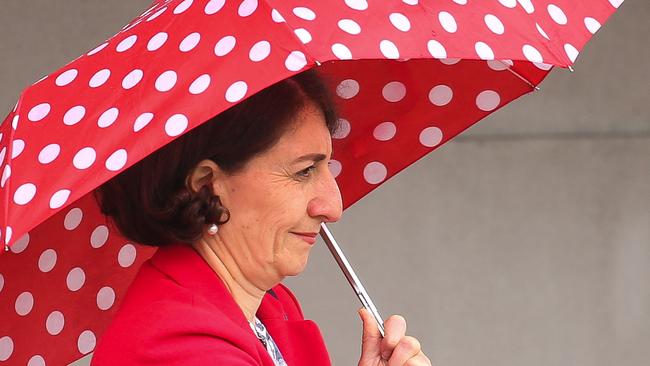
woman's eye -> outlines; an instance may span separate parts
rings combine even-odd
[[[312,165],[296,173],[297,176],[301,178],[308,178],[312,173],[315,169],[315,167],[316,166]]]

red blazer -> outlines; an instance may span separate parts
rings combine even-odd
[[[221,280],[197,252],[187,245],[178,244],[158,249],[151,259],[143,263],[112,322],[100,339],[91,362],[91,366],[155,365],[186,366],[199,365],[274,366],[266,350],[253,333],[242,311],[234,301]],[[281,284],[273,288],[274,294],[266,293],[256,316],[262,321],[278,346],[289,366],[309,365],[314,366],[330,365],[329,357],[320,331],[314,322],[304,319],[299,303],[287,287]]]

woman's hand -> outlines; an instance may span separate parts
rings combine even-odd
[[[421,351],[421,347],[419,342],[416,338],[405,335],[406,331],[406,321],[402,316],[394,315],[387,319],[384,324],[385,330],[385,336],[382,338],[376,322],[370,312],[363,308],[358,311],[363,323],[362,352],[358,366],[378,366],[382,365],[395,366],[422,366],[431,365],[431,362],[425,354]]]

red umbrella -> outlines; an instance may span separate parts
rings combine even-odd
[[[1,238],[10,250],[0,253],[0,360],[18,364],[44,360],[49,364],[64,364],[92,351],[140,264],[153,253],[153,249],[129,243],[106,225],[93,200],[92,190],[152,152],[215,115],[277,81],[315,67],[331,82],[341,109],[342,129],[335,134],[333,167],[347,208],[391,177],[495,110],[536,88],[553,66],[569,67],[587,41],[623,1],[619,0],[580,1],[574,0],[425,1],[407,0],[376,5],[363,0],[326,1],[287,1],[161,0],[107,41],[26,89],[0,128]]]

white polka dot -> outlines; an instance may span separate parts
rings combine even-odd
[[[347,79],[342,81],[337,85],[336,90],[336,94],[340,97],[344,99],[350,99],[354,97],[359,93],[360,89],[360,84],[356,80],[352,79]]]
[[[78,267],[74,267],[76,268],[71,269],[68,274],[66,280],[66,284],[69,290],[74,292],[79,290],[83,286],[85,282],[85,274],[83,270]]]
[[[512,67],[512,63],[510,60],[510,64],[506,63],[506,61],[502,60],[489,60],[488,59],[487,64],[489,68],[495,71],[500,71],[507,70],[511,65]]]
[[[455,33],[457,30],[457,24],[455,18],[449,13],[445,11],[443,11],[439,13],[438,17],[439,21],[443,28],[443,29],[449,33]]]
[[[377,125],[373,131],[373,137],[380,141],[387,141],[391,139],[395,136],[396,132],[396,125],[392,122],[383,122]]]
[[[349,48],[346,46],[340,43],[336,43],[332,45],[331,49],[333,53],[338,59],[343,60],[348,60],[352,59],[352,54]]]
[[[135,86],[142,80],[143,76],[143,71],[139,69],[134,69],[136,70],[133,70],[123,78],[122,83],[122,87],[127,90],[132,88]]]
[[[329,162],[328,167],[333,177],[335,178],[339,176],[342,170],[342,165],[339,161],[332,159]]]
[[[465,5],[467,4],[467,0],[453,0],[454,3],[461,5]]]
[[[432,147],[437,146],[441,142],[443,138],[443,134],[439,127],[429,127],[422,130],[419,136],[419,141],[423,146],[428,147]]]
[[[24,316],[30,313],[33,308],[34,302],[33,295],[29,292],[22,292],[17,298],[15,302],[15,310],[18,315]]]
[[[297,7],[293,9],[293,14],[302,19],[310,21],[316,19],[316,14],[310,9],[306,7]]]
[[[121,267],[126,268],[131,266],[134,262],[137,254],[137,250],[133,244],[127,243],[121,248],[118,254],[118,262]]]
[[[126,164],[128,155],[126,149],[119,149],[111,154],[107,159],[105,163],[106,168],[111,171],[118,171],[123,168]]]
[[[69,84],[73,81],[74,81],[78,74],[78,70],[74,69],[70,69],[62,73],[56,78],[55,83],[58,86],[65,86]]]
[[[96,158],[96,154],[95,150],[91,147],[85,147],[78,151],[75,155],[73,159],[73,164],[76,168],[81,170],[86,169],[91,166],[94,162]]]
[[[312,41],[312,37],[311,35],[306,29],[302,28],[298,28],[293,31],[303,44],[307,44]]]
[[[169,70],[162,73],[157,79],[155,83],[155,87],[158,91],[162,92],[166,92],[172,89],[175,85],[177,81],[177,73],[171,70]]]
[[[165,124],[165,131],[168,136],[173,137],[177,136],[181,134],[185,131],[187,127],[189,122],[187,117],[182,114],[175,114],[168,119]]]
[[[537,29],[540,34],[541,35],[548,40],[550,40],[550,39],[546,32],[542,29],[540,25],[536,23],[536,27]]]
[[[12,146],[12,159],[14,159],[20,155],[23,151],[25,147],[25,142],[21,139],[17,139],[13,141]]]
[[[393,81],[385,85],[382,90],[382,95],[385,100],[389,102],[397,102],[401,100],[405,97],[406,93],[406,86],[402,83],[397,81]]]
[[[270,54],[271,50],[271,46],[269,42],[265,40],[256,43],[251,48],[249,52],[249,58],[251,61],[258,62],[263,60],[267,58]]]
[[[247,17],[254,13],[258,6],[258,1],[256,0],[243,0],[238,9],[238,12],[239,16],[243,17]]]
[[[48,333],[52,335],[57,335],[63,330],[65,322],[64,316],[62,312],[58,311],[52,311],[48,316],[46,320],[46,328]]]
[[[66,230],[73,230],[77,228],[80,224],[82,220],[83,216],[83,211],[79,208],[72,208],[66,215],[64,219],[64,226]]]
[[[100,289],[97,294],[96,299],[97,304],[98,308],[102,310],[106,310],[110,309],[113,305],[115,300],[115,294],[114,290],[110,287],[105,286]]]
[[[236,43],[236,38],[232,36],[225,36],[216,43],[214,50],[215,55],[220,56],[224,56],[231,52],[234,47],[235,47]]]
[[[437,59],[442,59],[447,58],[447,53],[443,45],[439,42],[435,40],[429,40],[427,44],[427,46],[428,50],[432,57],[436,58]]]
[[[625,0],[609,0],[609,2],[614,8],[618,8],[623,2]]]
[[[36,193],[37,189],[35,185],[31,183],[25,183],[17,188],[14,194],[14,202],[19,205],[24,205],[30,202],[34,197]]]
[[[1,273],[0,275],[0,292],[1,292],[4,286],[5,280],[4,281],[4,277]]]
[[[286,22],[286,21],[282,15],[275,9],[272,9],[271,15],[273,20],[273,21],[277,23]]]
[[[404,3],[408,5],[418,5],[418,0],[402,0],[403,2]]]
[[[12,339],[8,336],[3,336],[0,340],[0,361],[4,361],[8,360],[11,356],[13,352],[14,348],[14,344]]]
[[[27,364],[27,366],[46,366],[46,364],[44,358],[40,355],[33,355],[29,360]]]
[[[430,90],[428,97],[431,103],[437,106],[444,106],[450,103],[453,97],[453,90],[449,86],[445,85],[437,85]]]
[[[524,9],[528,14],[532,14],[535,10],[535,9],[531,1],[532,0],[517,0],[518,2]]]
[[[198,44],[200,42],[201,36],[198,32],[194,32],[185,37],[179,46],[179,50],[182,52],[188,52],[195,48]]]
[[[7,226],[5,232],[6,230],[5,237],[5,244],[8,244],[10,242],[12,235],[13,230],[12,229],[10,226]]]
[[[392,25],[399,30],[403,32],[408,32],[411,28],[411,24],[408,18],[404,15],[400,13],[392,13],[389,15],[389,19]]]
[[[584,22],[585,26],[591,34],[595,34],[601,27],[601,24],[595,19],[591,17],[585,17]]]
[[[478,94],[476,100],[476,104],[478,108],[484,111],[491,111],[495,109],[499,106],[500,102],[500,97],[498,93],[492,90],[486,90]]]
[[[12,127],[14,130],[17,129],[19,118],[19,116],[17,115],[13,117],[12,122]]]
[[[351,130],[351,126],[350,122],[346,119],[342,118],[338,118],[338,127],[332,135],[332,138],[337,139],[342,139],[348,136]]]
[[[63,120],[65,125],[71,126],[81,121],[85,115],[86,111],[85,107],[81,106],[77,106],[70,108],[65,114]]]
[[[164,45],[168,38],[168,34],[164,32],[159,32],[151,38],[147,45],[147,50],[151,51],[155,51],[157,50]]]
[[[92,247],[95,248],[99,248],[101,247],[107,242],[109,233],[108,227],[104,225],[100,225],[95,228],[91,234],[90,242]]]
[[[351,8],[355,10],[361,10],[359,11],[365,10],[368,8],[368,4],[366,0],[345,0],[346,5]]]
[[[87,53],[87,56],[91,56],[99,52],[105,48],[107,45],[108,47],[108,42],[107,42],[98,46],[94,49]]]
[[[248,85],[243,81],[237,81],[228,87],[226,92],[225,97],[228,102],[234,103],[244,98],[248,90]]]
[[[21,139],[17,139],[13,141],[12,146],[12,159],[14,159],[20,155],[23,151],[25,147],[25,142]]]
[[[380,49],[382,54],[388,59],[398,59],[400,55],[399,56],[399,51],[395,44],[392,42],[388,40],[382,40],[380,43]]]
[[[37,105],[30,110],[28,114],[28,119],[33,122],[37,122],[41,120],[46,117],[49,113],[51,109],[51,108],[50,104],[46,103],[42,103],[38,105]]]
[[[387,173],[387,169],[382,163],[378,162],[371,162],[365,166],[363,173],[365,181],[371,184],[377,184],[381,182],[386,179]]]
[[[96,88],[101,86],[107,81],[111,74],[110,70],[106,69],[102,69],[93,75],[89,82],[89,86],[93,88]]]
[[[337,22],[339,28],[345,32],[350,34],[355,35],[359,34],[361,32],[361,28],[359,24],[353,20],[349,19],[342,19]]]
[[[147,22],[151,21],[155,19],[165,12],[167,9],[167,7],[164,7],[160,9],[155,13],[150,16],[146,19]]]
[[[566,25],[568,20],[565,14],[561,8],[554,4],[549,4],[547,7],[547,11],[555,23],[562,25]]]
[[[8,178],[11,176],[11,167],[8,165],[6,165],[3,171],[2,177],[0,183],[1,187],[5,188],[4,187]]]
[[[62,189],[53,194],[50,200],[49,205],[51,209],[57,209],[63,206],[67,201],[70,195],[71,191],[66,189]]]
[[[23,252],[28,246],[30,242],[30,237],[29,233],[26,233],[12,245],[10,249],[15,254],[19,254]],[[7,238],[11,239],[12,231],[10,227],[8,227],[7,229],[6,238],[4,239],[8,240]]]
[[[0,151],[0,165],[4,163],[6,153],[7,149],[6,145],[5,148],[4,146]]]
[[[154,114],[149,112],[145,112],[138,116],[135,121],[134,124],[133,128],[134,132],[138,132],[148,125],[153,118]]]
[[[534,62],[540,63],[543,62],[543,58],[541,54],[537,49],[530,45],[527,44],[522,47],[522,51],[527,60]]]
[[[108,127],[113,124],[116,120],[119,114],[119,110],[117,108],[113,107],[103,112],[100,116],[97,123],[100,128],[104,128]]]
[[[572,62],[575,62],[579,54],[579,51],[572,45],[568,43],[564,45],[564,49],[566,54]]]
[[[89,353],[93,351],[95,347],[96,343],[96,338],[93,332],[89,330],[84,330],[78,338],[77,344],[79,352],[84,355]]]
[[[500,3],[504,6],[508,8],[515,8],[517,4],[517,0],[499,0]]]
[[[534,62],[533,65],[539,69],[546,71],[550,70],[553,66],[553,65],[542,63],[538,63]]]
[[[131,35],[123,40],[117,45],[116,50],[118,52],[124,52],[131,48],[135,43],[137,40],[137,35]]]
[[[304,68],[307,64],[306,56],[300,51],[292,51],[288,56],[285,61],[285,67],[290,71],[298,71]]]
[[[177,14],[176,15],[180,14],[184,12],[192,5],[193,1],[194,0],[184,0],[173,10],[173,14]]]
[[[211,15],[216,13],[220,10],[221,10],[225,3],[225,0],[210,0],[206,5],[204,9],[204,11],[207,15]]]
[[[494,15],[490,14],[487,14],[484,18],[485,23],[490,30],[494,33],[500,35],[504,33],[504,26],[500,19]]]
[[[38,262],[38,266],[41,272],[47,273],[51,271],[55,267],[57,259],[57,254],[55,250],[51,249],[46,249],[40,256]]]
[[[189,92],[194,95],[200,94],[204,92],[209,86],[211,81],[211,77],[207,74],[203,74],[193,81],[189,88]]]
[[[481,59],[485,60],[489,60],[494,59],[494,54],[492,50],[486,43],[482,42],[477,42],[475,45],[475,50],[477,54]]]

